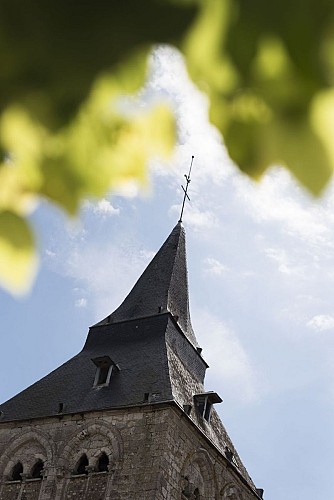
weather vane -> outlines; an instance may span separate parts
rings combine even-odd
[[[181,184],[182,190],[183,188],[184,194],[183,201],[181,211],[180,218],[178,222],[181,223],[186,199],[188,199],[189,202],[190,200],[190,199],[187,193],[189,184],[191,180],[190,178],[192,166],[194,158],[194,156],[192,156],[191,162],[188,175],[187,174],[183,174],[186,179],[186,185],[185,189]]]

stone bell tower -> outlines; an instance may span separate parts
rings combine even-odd
[[[86,342],[81,352],[42,379],[0,406],[0,500],[75,500],[137,500],[190,499],[215,500],[221,499],[252,500],[263,498],[263,491],[254,486],[213,406],[223,401],[216,392],[204,389],[204,377],[208,366],[197,343],[190,321],[184,228],[178,223],[123,302],[112,314],[90,328]]]

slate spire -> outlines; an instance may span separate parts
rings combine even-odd
[[[180,221],[174,228],[160,249],[144,271],[121,305],[110,315],[98,324],[99,325],[129,320],[146,316],[157,315],[168,311],[174,316],[186,337],[197,347],[197,342],[191,324],[189,308],[188,281],[186,257],[185,232]]]

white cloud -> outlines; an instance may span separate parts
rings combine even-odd
[[[95,203],[89,202],[91,201],[86,201],[84,204],[84,208],[88,209],[93,211],[93,213],[105,216],[110,216],[119,215],[120,211],[120,209],[118,208],[114,208],[110,201],[104,198]]]
[[[202,210],[196,206],[189,206],[185,208],[183,215],[183,221],[187,226],[192,228],[196,232],[205,230],[212,229],[218,226],[219,222],[216,216],[212,211],[208,210]],[[170,213],[176,216],[180,216],[181,205],[172,205],[170,209]]]
[[[59,266],[62,266],[62,273],[73,278],[79,286],[80,290],[88,296],[96,320],[100,320],[114,310],[121,303],[136,281],[152,256],[151,252],[144,251],[128,244],[106,243],[100,246],[94,241],[90,242],[86,241],[83,246],[78,240],[64,253],[59,255]],[[80,298],[75,302],[76,307],[85,307],[88,300]]]
[[[214,228],[218,226],[218,220],[216,216],[213,211],[207,210],[201,210],[195,206],[190,209],[186,211],[183,218],[185,223],[190,226],[196,231],[200,231],[204,229],[210,229]]]
[[[179,177],[178,185],[184,182],[183,175],[188,173],[192,155],[194,155],[193,172],[190,189],[191,199],[195,204],[198,198],[202,200],[207,187],[211,191],[214,186],[222,186],[225,181],[235,169],[232,165],[223,146],[221,137],[217,130],[210,123],[208,118],[209,114],[208,100],[206,95],[200,92],[196,86],[189,79],[182,55],[177,50],[164,46],[157,49],[152,55],[151,64],[150,79],[144,93],[144,99],[150,99],[154,95],[168,101],[174,109],[177,122],[178,145],[176,149],[176,153],[172,159],[169,168],[161,168],[161,164],[155,162],[153,170],[155,174],[165,176],[169,174],[174,181]],[[207,200],[211,197],[206,195]]]
[[[262,180],[260,183],[254,183],[240,176],[236,176],[233,183],[239,199],[247,208],[247,212],[258,222],[275,222],[281,224],[282,231],[289,235],[297,237],[309,244],[326,245],[333,246],[330,240],[332,229],[329,218],[326,217],[328,211],[325,206],[318,203],[314,200],[312,200],[296,185],[288,171],[282,168],[277,168],[271,170]]]
[[[75,307],[80,308],[86,308],[87,304],[87,299],[85,298],[80,298],[76,300],[75,301]]]
[[[128,198],[133,198],[137,197],[140,191],[140,189],[137,182],[129,180],[129,181],[123,183],[118,186],[112,190],[112,193],[117,196],[122,196]]]
[[[303,276],[304,274],[304,268],[301,266],[293,263],[289,258],[286,251],[284,249],[274,248],[266,248],[264,251],[265,255],[269,257],[273,261],[277,264],[279,272],[290,276],[294,275]]]
[[[211,314],[207,311],[197,311],[194,315],[194,319],[195,329],[197,337],[204,347],[203,356],[208,362],[210,366],[208,377],[216,383],[226,388],[228,392],[244,402],[251,402],[258,399],[264,387],[259,382],[256,372],[241,343],[236,334],[219,319]]]
[[[311,318],[307,323],[307,326],[312,329],[316,331],[322,331],[333,330],[334,328],[334,316],[330,315],[322,314],[324,315],[316,315]]]
[[[221,276],[225,274],[229,271],[229,268],[221,263],[220,261],[214,258],[210,257],[209,257],[204,260],[204,272],[214,275]]]
[[[53,251],[49,249],[46,249],[45,252],[46,256],[52,259],[53,258],[56,256],[56,253]]]

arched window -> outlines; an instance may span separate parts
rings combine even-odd
[[[23,473],[23,466],[21,462],[17,462],[14,466],[11,473],[11,480],[13,481],[17,481],[22,480],[21,474]]]
[[[77,463],[73,473],[74,475],[78,475],[87,474],[86,466],[90,465],[89,464],[86,454],[83,454]]]
[[[104,451],[100,456],[97,463],[97,472],[106,472],[108,471],[109,463],[109,459],[106,453]]]
[[[44,465],[43,461],[39,459],[34,465],[31,470],[31,477],[35,479],[42,479],[42,475],[41,473],[44,467]]]

